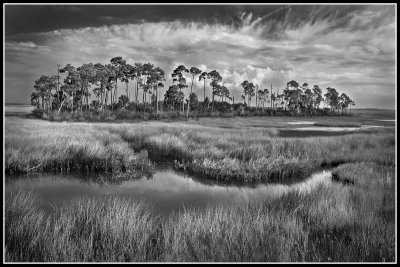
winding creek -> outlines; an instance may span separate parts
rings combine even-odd
[[[21,190],[33,192],[38,198],[41,207],[47,212],[53,212],[64,204],[82,197],[90,197],[101,198],[107,196],[114,196],[131,199],[142,200],[151,205],[153,214],[163,216],[168,215],[172,212],[178,212],[184,209],[203,209],[210,205],[221,205],[225,206],[266,201],[276,198],[287,192],[294,190],[306,193],[313,189],[321,183],[331,183],[331,171],[321,171],[300,182],[288,184],[261,184],[249,186],[244,186],[220,184],[213,180],[195,178],[173,168],[164,166],[159,168],[152,177],[145,177],[135,180],[125,181],[119,184],[101,184],[93,182],[88,182],[86,177],[77,175],[43,174],[18,178],[12,178],[6,179],[5,193],[7,198],[11,193]]]
[[[20,177],[6,177],[5,184],[5,198],[9,197],[11,193],[21,190],[33,192],[38,198],[41,207],[46,212],[50,214],[65,204],[83,197],[100,198],[111,196],[143,201],[151,206],[153,215],[167,216],[172,213],[181,211],[185,209],[204,209],[208,206],[220,205],[227,206],[242,204],[263,202],[277,198],[288,192],[293,191],[308,193],[322,183],[327,184],[331,183],[331,170],[322,170],[311,175],[305,179],[293,179],[294,182],[242,185],[221,183],[211,179],[199,178],[181,171],[175,170],[172,166],[172,162],[167,162],[165,158],[158,159],[157,155],[152,155],[151,151],[143,149],[139,153],[140,157],[147,158],[157,163],[157,169],[151,177],[143,177],[139,179],[124,181],[117,184],[113,183],[103,183],[95,182],[97,177],[89,177],[85,174],[54,174],[46,173],[25,175]],[[287,129],[281,129],[280,135],[290,137],[319,136],[354,133],[360,130],[375,128],[382,128],[382,126],[363,125],[359,127],[307,127]],[[315,122],[291,122],[291,124],[312,124]]]

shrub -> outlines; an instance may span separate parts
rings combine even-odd
[[[124,109],[123,109],[116,111],[115,118],[118,119],[131,119],[131,114],[133,113],[129,111]]]
[[[36,108],[32,110],[32,115],[39,118],[42,118],[43,113],[44,113],[43,109],[39,108]]]

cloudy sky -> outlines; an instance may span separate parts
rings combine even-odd
[[[172,84],[171,74],[173,69],[182,63],[188,68],[195,66],[205,71],[217,70],[237,103],[243,91],[239,84],[246,79],[264,88],[273,86],[273,91],[282,91],[291,79],[300,83],[317,84],[322,88],[333,87],[354,99],[357,107],[395,108],[395,77],[396,17],[394,5],[124,5],[29,5],[4,5],[5,20],[5,61],[5,103],[29,103],[35,79],[42,75],[56,74],[56,64],[65,65],[69,63],[77,67],[85,63],[108,63],[112,57],[121,56],[130,64],[149,62],[164,69],[167,77],[166,88]],[[198,99],[203,100],[203,83],[196,80],[193,89],[200,94]],[[133,96],[133,82],[129,87]],[[206,93],[210,96],[210,88],[206,87]]]

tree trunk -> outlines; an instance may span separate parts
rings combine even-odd
[[[110,90],[110,97],[111,107],[113,111],[113,98],[112,87]]]
[[[115,81],[116,82],[115,87],[114,99],[114,103],[117,103],[118,102],[118,98],[117,94],[118,96],[117,92],[118,86],[117,87],[118,78],[116,78]]]
[[[188,116],[188,115],[190,107],[190,94],[188,100],[187,113],[187,118]]]
[[[65,100],[66,99],[64,99],[61,104],[58,110],[58,115],[60,111]]]
[[[188,119],[188,115],[190,106],[190,95],[189,97],[187,107],[187,115],[186,113],[187,117]]]
[[[203,103],[205,100],[205,96],[206,98],[205,93],[205,78],[204,80],[204,98]]]
[[[182,112],[184,112],[184,96],[183,94],[182,105]]]
[[[187,115],[187,119],[188,117],[188,116],[190,105],[190,96],[192,93],[192,88],[194,80],[194,77],[196,76],[192,75],[192,79],[191,88],[190,94],[188,100]]]
[[[128,104],[130,100],[129,97],[128,93],[129,87],[128,86],[128,82],[126,82],[126,93],[128,100]]]
[[[158,88],[156,91],[156,113],[159,114],[158,103]]]
[[[108,89],[105,93],[105,100],[104,107],[108,106],[107,105],[108,99],[108,92],[109,94]]]
[[[104,95],[103,88],[101,88],[101,108],[104,113]]]
[[[213,112],[214,102],[214,85],[212,88],[212,110]]]
[[[89,111],[89,87],[87,87],[86,96],[87,111],[88,109]]]
[[[83,106],[83,96],[81,96],[81,102],[80,107],[81,115],[82,117],[82,114],[83,110],[82,112]]]
[[[162,97],[162,93],[161,89],[162,91],[161,87],[156,91],[160,90],[161,91],[157,92],[157,99],[159,94],[161,98]],[[160,107],[160,113],[164,112],[163,111],[163,101]],[[157,103],[158,106],[160,101],[160,100],[158,100]]]
[[[49,111],[52,110],[51,95],[51,89],[49,89],[49,97],[48,102],[49,104],[47,105],[49,105],[48,109]]]
[[[137,104],[138,100],[138,79],[136,83],[135,97],[135,101]]]
[[[256,111],[258,106],[257,105],[258,101],[257,103],[257,98],[258,84],[256,87],[255,97],[256,103],[255,102],[256,109]]]
[[[60,102],[61,102],[59,94],[60,90],[60,86],[59,77],[60,79],[59,74],[59,65],[57,65],[58,74],[57,77],[57,92],[58,100],[57,102],[60,106]]]
[[[74,92],[72,92],[72,116],[74,113]]]

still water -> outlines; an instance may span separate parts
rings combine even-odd
[[[75,175],[41,174],[35,177],[23,177],[19,179],[13,178],[6,179],[5,188],[6,197],[19,190],[30,191],[37,195],[43,209],[47,212],[51,212],[65,204],[66,206],[71,201],[83,197],[90,197],[99,198],[107,196],[117,196],[123,198],[130,198],[143,201],[151,205],[153,214],[162,216],[185,209],[203,209],[210,205],[220,204],[226,206],[267,201],[280,196],[289,191],[296,190],[306,193],[321,183],[330,183],[331,171],[325,171],[316,173],[301,182],[289,184],[262,184],[250,186],[242,186],[221,184],[211,180],[194,178],[182,172],[177,171],[170,167],[160,168],[152,177],[145,177],[135,180],[125,181],[119,184],[101,184],[93,182],[87,182],[87,178]]]

